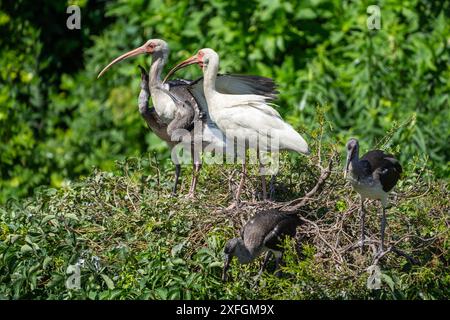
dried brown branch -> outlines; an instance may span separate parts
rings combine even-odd
[[[319,178],[315,186],[303,197],[289,202],[288,204],[281,207],[281,210],[286,211],[296,211],[300,208],[306,205],[311,198],[312,200],[312,196],[316,194],[318,192],[320,192],[329,176],[330,176],[332,167],[333,159],[330,159],[327,168],[321,170],[321,173]]]

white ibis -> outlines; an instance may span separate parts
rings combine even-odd
[[[171,70],[166,77],[166,80],[172,74],[178,70],[192,64],[198,64],[202,69],[204,74],[203,89],[207,104],[209,115],[212,120],[230,141],[238,140],[244,147],[257,145],[257,151],[267,151],[290,150],[305,154],[309,154],[308,146],[306,142],[299,133],[294,130],[291,125],[285,122],[277,111],[270,106],[269,102],[273,99],[273,95],[266,95],[257,93],[247,94],[229,94],[218,91],[218,79],[217,75],[219,66],[219,55],[212,49],[207,48],[199,50],[195,55],[180,63]],[[243,173],[237,194],[238,199],[245,175],[245,161],[244,159]]]
[[[387,154],[380,150],[373,150],[368,152],[359,159],[359,141],[353,138],[348,141],[346,146],[347,152],[347,156],[344,176],[347,177],[347,172],[350,181],[355,191],[360,194],[361,200],[360,216],[361,224],[361,250],[363,250],[365,236],[364,235],[364,221],[365,217],[364,202],[366,198],[371,199],[380,200],[383,208],[382,212],[381,229],[381,252],[384,252],[384,238],[386,223],[386,217],[385,213],[388,202],[388,195],[400,178],[403,169],[397,159],[392,154]]]
[[[198,114],[207,109],[205,97],[203,91],[203,77],[195,81],[183,80],[174,80],[163,84],[161,77],[162,70],[167,61],[169,53],[169,48],[166,42],[160,39],[150,39],[143,45],[124,54],[115,59],[110,63],[99,73],[98,77],[102,76],[111,66],[125,59],[142,54],[148,54],[152,55],[152,62],[149,74],[149,89],[155,110],[162,123],[169,125],[176,117],[179,111],[173,97],[174,96],[180,101],[184,102],[188,101],[195,111]],[[270,96],[276,96],[275,83],[270,79],[256,76],[234,75],[220,75],[217,79],[217,87],[220,92],[232,94],[255,93]],[[202,118],[202,147],[208,146],[214,149],[220,149],[225,147],[225,143],[223,135],[218,133],[217,127],[211,120],[206,111],[206,116]],[[188,196],[194,196],[198,173],[201,167],[198,157],[194,153],[194,167],[192,183]],[[172,93],[172,97],[167,94],[167,92]],[[178,120],[182,117],[179,115]],[[176,129],[175,122],[173,125]]]
[[[230,239],[224,247],[225,259],[222,277],[223,281],[227,281],[227,271],[234,255],[241,264],[246,264],[251,262],[266,251],[267,253],[260,270],[259,275],[264,271],[271,254],[275,255],[277,270],[282,257],[282,245],[286,236],[294,237],[296,233],[296,229],[301,221],[296,214],[285,213],[275,210],[269,210],[258,213],[246,223],[241,231],[241,237]]]

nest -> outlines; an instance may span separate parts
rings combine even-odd
[[[338,169],[339,153],[334,149],[330,149],[326,155],[327,161],[322,160],[320,143],[318,153],[310,158],[310,165],[304,169],[310,178],[302,183],[308,191],[302,196],[289,201],[275,202],[265,202],[257,201],[256,183],[251,181],[243,192],[249,200],[236,209],[230,210],[223,208],[211,207],[211,214],[198,224],[189,237],[191,243],[201,243],[206,234],[214,228],[231,227],[236,232],[256,213],[262,211],[277,210],[299,215],[303,224],[298,227],[296,238],[296,251],[301,259],[304,245],[309,245],[315,248],[315,259],[322,265],[352,276],[360,274],[385,262],[385,266],[392,265],[400,266],[399,259],[406,259],[406,264],[411,265],[422,264],[418,256],[426,250],[432,248],[436,241],[443,241],[444,232],[424,239],[398,208],[402,201],[418,201],[430,192],[430,185],[422,181],[422,172],[417,173],[415,178],[404,185],[401,193],[392,193],[390,197],[390,206],[387,211],[387,225],[384,251],[380,250],[380,237],[381,205],[376,201],[366,201],[366,219],[364,251],[361,250],[361,231],[359,215],[360,198],[352,189],[351,184],[343,179],[342,170]],[[448,207],[433,209],[437,219],[445,218]],[[232,192],[232,184],[237,185],[235,171],[228,175],[229,188]],[[446,252],[440,252],[439,255],[444,256]]]

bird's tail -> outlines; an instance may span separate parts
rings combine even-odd
[[[288,124],[285,130],[281,130],[279,137],[281,149],[285,149],[295,151],[302,154],[309,155],[310,151],[307,143],[301,135],[296,131]]]

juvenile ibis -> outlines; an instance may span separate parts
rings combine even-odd
[[[219,55],[212,49],[206,48],[200,50],[193,56],[175,66],[168,74],[165,79],[178,70],[192,64],[197,64],[202,68],[204,76],[203,89],[210,118],[230,141],[236,140],[246,147],[250,146],[260,151],[269,151],[290,150],[309,155],[308,145],[301,135],[293,129],[291,125],[285,122],[277,111],[268,104],[275,96],[256,92],[252,93],[230,94],[218,91],[218,81]],[[244,159],[243,173],[236,197],[239,198],[245,175],[245,161]]]
[[[388,202],[388,194],[393,189],[400,177],[402,172],[402,168],[398,160],[392,155],[379,150],[373,150],[368,152],[359,159],[359,144],[357,139],[352,138],[346,143],[347,155],[344,176],[349,179],[354,189],[361,197],[360,217],[361,227],[361,250],[363,251],[364,242],[365,238],[364,231],[365,226],[364,222],[365,218],[364,201],[367,198],[381,201],[382,206],[381,235],[381,252],[384,252],[384,239],[386,223],[386,209]]]
[[[227,272],[233,257],[236,256],[240,264],[246,264],[251,262],[265,252],[267,252],[259,273],[261,275],[269,260],[272,253],[275,257],[275,267],[277,270],[282,258],[282,245],[284,240],[287,236],[294,237],[296,234],[296,229],[300,222],[299,217],[295,214],[286,213],[275,210],[266,210],[258,213],[243,226],[240,238],[234,238],[229,240],[226,244],[224,248],[225,259],[222,277],[223,281],[227,280]]]
[[[150,39],[145,44],[122,55],[115,59],[110,63],[99,73],[98,77],[100,77],[113,65],[128,58],[142,54],[148,54],[152,55],[152,61],[149,76],[149,81],[148,86],[156,113],[163,124],[169,125],[178,116],[178,120],[182,117],[178,111],[176,100],[184,102],[189,101],[189,105],[194,109],[197,115],[204,114],[201,118],[201,137],[194,137],[202,141],[202,148],[209,147],[215,149],[225,148],[226,142],[223,135],[211,119],[208,113],[206,99],[203,90],[203,77],[195,81],[185,80],[173,80],[166,83],[161,81],[161,73],[167,61],[169,53],[169,49],[168,45],[164,40],[158,39]],[[217,90],[224,93],[233,94],[259,94],[274,97],[277,93],[275,89],[275,85],[272,79],[256,76],[234,75],[219,75],[217,78]],[[194,195],[197,177],[200,167],[200,162],[194,159],[194,169],[192,183],[189,193],[190,197]],[[174,122],[171,127],[177,129]],[[190,121],[179,121],[185,124]],[[173,95],[178,98],[174,100]],[[173,96],[169,96],[169,91]]]
[[[141,88],[138,99],[138,105],[139,111],[141,115],[144,119],[148,126],[159,138],[167,143],[170,149],[174,148],[177,143],[176,141],[172,141],[171,136],[168,132],[168,125],[162,122],[155,110],[155,108],[149,108],[149,100],[150,96],[149,85],[149,78],[148,74],[145,69],[141,66],[139,66],[141,73],[141,79],[140,86]],[[172,191],[172,195],[176,195],[178,182],[181,171],[181,166],[178,162],[175,165],[175,178],[174,185]]]

